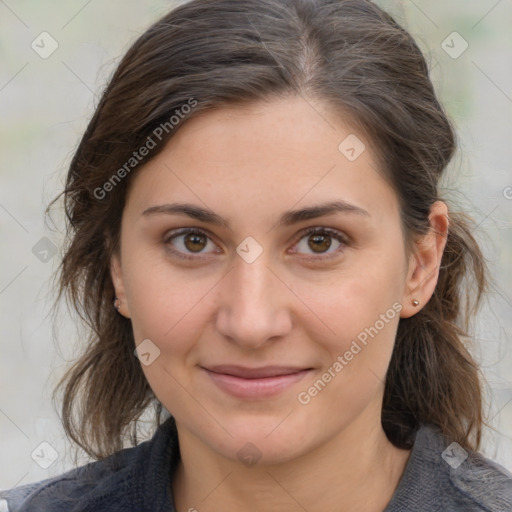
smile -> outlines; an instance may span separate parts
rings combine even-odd
[[[285,390],[302,379],[313,370],[311,368],[303,369],[297,368],[275,367],[269,367],[253,369],[233,366],[220,366],[209,369],[202,367],[200,368],[208,375],[218,388],[236,398],[251,399],[259,399],[274,396]]]

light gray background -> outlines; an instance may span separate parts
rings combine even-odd
[[[154,0],[64,1],[47,2],[0,0],[0,327],[0,490],[49,477],[72,467],[71,452],[50,399],[53,388],[66,366],[66,360],[74,356],[77,337],[72,319],[63,314],[58,317],[56,344],[49,311],[53,295],[50,278],[58,263],[59,253],[53,254],[52,249],[61,247],[62,233],[44,228],[44,208],[61,188],[70,157],[98,101],[97,97],[121,55],[136,37],[175,3]],[[444,192],[460,206],[468,209],[479,225],[481,238],[496,284],[476,325],[477,333],[474,352],[489,383],[488,405],[490,422],[499,431],[486,430],[483,453],[512,470],[512,308],[511,304],[512,272],[512,82],[511,0],[451,0],[444,2],[402,0],[378,2],[410,30],[428,56],[436,88],[458,130],[461,145]],[[58,43],[58,49],[44,60],[30,46],[35,39],[41,53],[49,49],[49,38],[42,46],[40,34],[46,30]],[[465,39],[470,47],[456,59],[452,54],[461,50]],[[42,463],[58,457],[48,469],[44,469],[32,457]],[[451,35],[456,30],[463,40]]]

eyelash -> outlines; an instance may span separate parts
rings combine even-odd
[[[336,256],[339,253],[348,245],[349,241],[347,236],[340,232],[327,228],[312,227],[303,231],[295,244],[296,246],[302,239],[311,235],[318,234],[328,235],[340,242],[342,245],[331,253],[324,253],[328,255],[311,256],[303,258],[303,259],[315,261],[322,260],[326,260]],[[210,241],[211,239],[208,233],[198,228],[186,228],[175,232],[171,232],[166,235],[163,242],[168,246],[169,250],[172,254],[180,259],[187,260],[198,260],[203,259],[206,257],[201,255],[195,256],[188,256],[183,253],[172,248],[170,242],[177,237],[190,234],[197,234],[206,236]]]

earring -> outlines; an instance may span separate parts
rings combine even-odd
[[[417,299],[413,299],[412,304],[412,305],[416,307],[420,305],[420,303]]]
[[[121,305],[120,301],[119,300],[117,297],[114,297],[113,305],[117,312],[119,312]],[[119,303],[117,302],[119,301]]]

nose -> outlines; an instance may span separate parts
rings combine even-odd
[[[234,266],[223,279],[220,292],[217,296],[218,304],[216,322],[217,331],[232,343],[237,344],[240,348],[253,349],[260,348],[286,335],[292,328],[292,320],[293,294],[283,281],[269,265],[268,260],[261,255],[257,260],[249,264],[241,258],[235,261]]]

